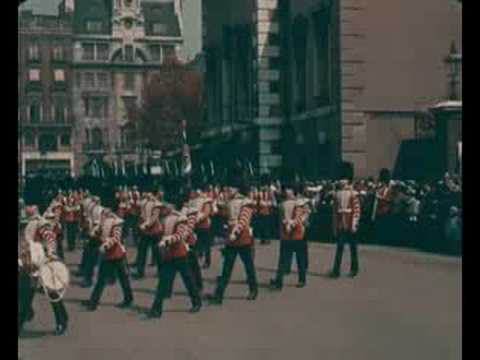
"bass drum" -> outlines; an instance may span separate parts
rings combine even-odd
[[[40,267],[39,272],[39,278],[47,296],[51,302],[56,302],[62,300],[65,292],[70,282],[70,276],[69,271],[65,264],[59,261],[54,260],[46,263]]]

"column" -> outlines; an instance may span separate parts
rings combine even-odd
[[[261,173],[265,173],[271,169],[280,167],[282,164],[282,157],[280,153],[280,146],[274,146],[275,143],[279,143],[281,136],[280,85],[279,87],[280,75],[280,70],[278,65],[280,56],[279,25],[278,16],[279,0],[256,0],[256,7],[254,17],[254,22],[256,30],[254,33],[254,42],[256,59],[256,73],[257,77],[256,86],[256,99],[258,106],[258,110],[256,121],[259,127],[259,164]]]

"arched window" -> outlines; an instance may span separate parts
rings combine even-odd
[[[28,116],[29,120],[32,124],[36,124],[40,122],[41,120],[41,109],[41,103],[39,99],[32,99],[29,106],[28,112]]]
[[[90,138],[92,146],[95,148],[101,148],[103,144],[103,139],[102,130],[99,128],[95,128],[91,130]]]

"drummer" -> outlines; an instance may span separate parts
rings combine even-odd
[[[20,246],[20,255],[18,261],[18,295],[19,300],[18,331],[19,336],[24,324],[24,323],[32,320],[34,316],[34,312],[32,306],[33,301],[39,282],[39,269],[42,263],[46,261],[53,260],[57,258],[55,251],[56,247],[55,233],[52,225],[49,219],[55,219],[55,214],[51,213],[46,213],[43,217],[36,215],[29,221],[25,229],[25,235]],[[48,292],[47,296],[50,300],[56,323],[55,335],[63,335],[67,329],[68,319],[68,314],[61,298],[58,293]]]

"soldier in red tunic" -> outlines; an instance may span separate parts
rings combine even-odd
[[[52,212],[55,216],[55,218],[52,222],[54,227],[55,236],[57,245],[57,249],[56,251],[60,259],[64,259],[63,240],[63,236],[62,221],[64,204],[54,200],[50,205],[46,212]]]
[[[162,259],[162,269],[160,276],[154,301],[147,316],[149,318],[159,318],[162,316],[164,299],[169,297],[170,290],[172,289],[174,280],[177,272],[179,272],[189,295],[192,304],[191,313],[196,313],[200,311],[201,307],[201,299],[198,290],[194,285],[187,261],[188,247],[187,240],[191,233],[191,229],[188,225],[188,217],[170,207],[169,213],[164,220],[164,232],[159,243]]]
[[[257,215],[258,213],[258,234],[262,244],[268,244],[272,236],[272,210],[275,203],[275,199],[274,195],[269,186],[265,185],[260,189],[257,196],[258,206]]]
[[[248,300],[255,300],[258,295],[258,287],[252,253],[253,241],[253,234],[251,226],[252,219],[255,209],[255,203],[246,196],[249,189],[245,187],[241,189],[231,188],[232,196],[227,206],[228,212],[228,228],[226,236],[226,243],[224,255],[224,263],[222,273],[215,292],[213,296],[210,296],[210,301],[214,304],[222,304],[225,291],[228,285],[237,255],[239,255],[245,269],[249,291]]]
[[[281,290],[283,286],[283,277],[288,271],[294,253],[297,261],[299,279],[297,287],[302,288],[306,285],[307,251],[305,236],[306,232],[306,224],[310,211],[305,199],[301,198],[299,192],[292,186],[285,186],[285,201],[281,204],[280,209],[281,222],[280,227],[280,239],[281,241],[278,268],[276,278],[271,281],[271,288]]]
[[[140,226],[141,237],[138,248],[137,261],[136,263],[137,271],[134,275],[134,278],[139,279],[144,278],[148,249],[150,247],[152,251],[152,257],[159,267],[157,244],[157,240],[163,231],[163,227],[161,221],[162,210],[165,206],[162,202],[158,201],[153,194],[149,194],[144,206],[143,215]]]
[[[133,303],[133,295],[128,274],[126,255],[126,250],[121,239],[123,220],[118,217],[109,209],[103,208],[101,215],[100,234],[100,245],[99,249],[102,256],[100,264],[97,282],[89,300],[82,303],[91,311],[95,311],[97,307],[104,289],[110,277],[115,275],[118,279],[123,293],[123,301],[116,306],[122,308],[130,307]]]
[[[18,314],[18,329],[19,335],[22,330],[24,323],[33,319],[34,313],[32,305],[38,284],[38,271],[39,261],[42,262],[39,252],[34,250],[36,244],[40,244],[44,249],[47,259],[55,259],[56,256],[55,251],[56,247],[55,234],[51,223],[44,217],[36,215],[29,222],[25,230],[25,236],[21,243],[18,264],[18,296],[19,303]],[[55,335],[62,335],[66,331],[68,323],[68,315],[62,299],[57,299],[57,301],[50,302],[55,317],[56,325]],[[56,216],[52,213],[45,213],[46,217],[53,220]],[[48,293],[50,299],[54,299],[58,294]]]
[[[337,247],[334,265],[330,275],[331,277],[335,278],[339,277],[344,246],[345,242],[350,244],[351,256],[351,263],[350,276],[355,277],[358,273],[359,269],[358,264],[357,241],[356,235],[361,213],[360,202],[357,194],[353,189],[349,180],[344,179],[340,181],[340,189],[335,193],[334,198],[333,212],[334,216],[334,235],[337,241]]]
[[[65,224],[66,228],[67,239],[68,251],[74,251],[78,227],[78,221],[77,214],[79,205],[77,204],[77,200],[72,192],[67,199],[66,203],[63,208],[63,220]]]

